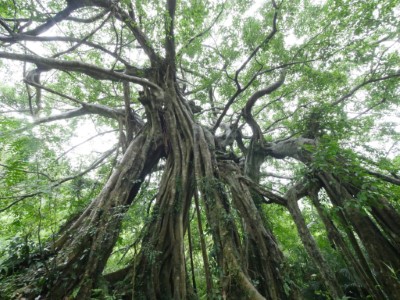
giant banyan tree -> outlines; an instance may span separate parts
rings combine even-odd
[[[3,0],[0,5],[1,110],[0,121],[0,216],[4,226],[1,239],[0,298],[9,299],[343,299],[400,299],[399,130],[399,94],[400,63],[398,34],[400,6],[397,0],[372,1],[328,0],[324,1],[122,0],[41,0],[35,1]],[[73,137],[86,131],[96,135],[107,134],[115,145],[98,149],[78,167],[64,151]],[[12,231],[21,238],[16,246],[9,241]],[[114,258],[120,251],[126,251],[118,264]],[[346,269],[345,281],[341,269]]]

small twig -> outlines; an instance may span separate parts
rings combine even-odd
[[[88,167],[87,169],[73,176],[70,176],[62,179],[56,182],[50,186],[50,190],[66,182],[82,176],[93,170],[98,167],[101,163],[117,149],[117,147],[114,147],[105,153]],[[38,191],[36,192],[20,196],[2,197],[0,199],[13,199],[18,198],[5,207],[0,209],[0,213],[5,211],[22,201],[28,198],[34,197],[42,194],[46,192],[42,191]]]
[[[29,171],[19,168],[12,167],[7,165],[3,164],[0,163],[0,166],[6,168],[10,170],[22,172],[29,174],[35,174],[40,175],[46,177],[49,181],[54,182],[55,180],[51,178],[50,177],[50,176],[44,173],[36,171]]]

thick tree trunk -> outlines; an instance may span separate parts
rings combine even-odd
[[[55,250],[44,263],[49,267],[48,271],[36,270],[34,265],[27,273],[35,274],[33,285],[42,280],[47,282],[39,294],[48,299],[62,299],[73,294],[79,299],[86,299],[90,298],[92,288],[96,286],[97,280],[101,274],[118,236],[123,216],[137,193],[145,176],[159,160],[162,150],[159,137],[149,128],[145,128],[128,147],[120,164],[114,171],[101,192],[77,219],[62,230],[58,239],[50,245]],[[17,291],[20,295],[29,299],[35,299],[38,295],[38,290],[27,287]]]
[[[163,135],[164,152],[167,159],[151,221],[145,229],[141,251],[129,273],[124,277],[128,282],[125,296],[137,299],[186,299],[188,295],[188,281],[186,277],[184,251],[184,235],[187,229],[188,213],[196,185],[201,193],[208,222],[211,228],[217,260],[220,270],[221,297],[225,299],[247,298],[252,299],[265,299],[257,290],[251,281],[241,263],[241,258],[239,254],[241,247],[238,233],[220,177],[214,154],[215,147],[213,135],[195,123],[193,115],[184,100],[175,89],[176,85],[171,79],[167,79],[164,83],[165,90],[162,98],[146,94],[141,100],[146,106],[146,110],[149,120],[155,124],[160,124],[159,132]]]
[[[184,234],[187,229],[188,210],[196,185],[201,193],[206,215],[213,236],[216,259],[220,269],[221,298],[226,299],[265,299],[253,284],[241,259],[242,246],[222,180],[228,171],[219,168],[214,155],[215,146],[212,134],[195,123],[193,116],[181,97],[174,90],[174,84],[169,83],[164,94],[162,121],[162,130],[167,159],[156,204],[153,210],[153,216],[142,242],[142,250],[136,262],[135,274],[130,274],[127,278],[134,278],[135,291],[134,297],[140,299],[185,299],[188,295],[183,252]],[[265,292],[268,299],[284,299],[291,298],[286,294],[283,277],[280,272],[282,255],[275,241],[262,225],[262,221],[253,202],[249,191],[247,188],[247,203],[243,206],[237,196],[234,201],[243,213],[246,227],[251,228],[251,236],[264,248],[258,253],[263,256],[260,260],[263,265],[265,276],[262,284],[269,287]],[[228,180],[229,185],[234,188],[235,182]]]
[[[134,278],[135,278],[135,297],[139,299],[187,299],[187,284],[184,251],[184,235],[187,229],[189,208],[194,191],[193,152],[193,139],[191,127],[192,122],[191,115],[175,93],[175,87],[172,83],[166,88],[163,113],[160,117],[167,159],[160,185],[156,203],[153,209],[152,219],[146,230],[142,243],[142,249],[136,263]]]
[[[186,278],[184,254],[184,234],[187,227],[188,213],[192,190],[187,187],[194,185],[191,181],[190,166],[183,163],[183,173],[180,166],[175,166],[185,161],[168,158],[166,167],[161,184],[158,198],[153,211],[152,220],[148,227],[146,235],[142,241],[142,249],[136,269],[135,290],[135,298],[142,299],[186,299]]]
[[[184,233],[186,229],[188,213],[189,201],[192,195],[188,194],[183,182],[176,182],[177,174],[174,172],[165,172],[164,179],[161,183],[161,189],[159,195],[152,217],[152,221],[149,226],[145,237],[142,241],[142,249],[136,269],[135,290],[137,291],[134,296],[140,299],[186,299],[186,276],[183,244]],[[169,160],[166,167],[169,168]]]

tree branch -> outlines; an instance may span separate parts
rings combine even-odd
[[[285,206],[287,201],[285,198],[270,191],[264,188],[250,179],[244,176],[240,176],[240,180],[245,181],[247,185],[251,187],[255,191],[261,195],[269,199],[271,201],[265,203],[271,204],[269,203],[274,203]]]
[[[0,166],[10,170],[17,171],[25,173],[30,174],[40,175],[47,178],[49,181],[54,182],[54,180],[50,178],[50,176],[44,173],[35,171],[28,171],[23,169],[17,168],[3,164],[0,163]]]
[[[235,74],[235,78],[234,79],[238,87],[239,89],[240,87],[238,80],[238,77],[240,73],[247,65],[258,52],[261,48],[263,46],[266,44],[273,38],[277,31],[277,18],[278,16],[277,7],[274,1],[272,1],[273,6],[275,10],[274,17],[273,15],[272,29],[271,31],[263,41],[256,47],[245,61],[237,70]]]
[[[362,112],[351,118],[348,120],[353,120],[360,117],[361,116],[368,113],[368,112],[372,110],[378,106],[386,102],[386,99],[384,98],[382,98],[379,102],[373,105]]]
[[[147,37],[140,29],[135,19],[118,7],[116,9],[116,17],[127,25],[135,37],[137,41],[151,61],[152,66],[160,64],[162,59],[154,50],[151,46],[151,44]],[[133,11],[132,9],[131,13],[134,18],[134,16]]]
[[[165,45],[166,53],[166,59],[168,63],[172,66],[173,72],[175,75],[175,61],[176,55],[174,29],[175,18],[176,4],[176,0],[167,0],[166,7],[168,13],[166,17],[165,31],[166,37],[166,47]]]
[[[221,10],[215,19],[211,22],[211,24],[202,31],[191,38],[189,40],[178,52],[177,57],[179,57],[184,53],[182,53],[184,49],[185,49],[196,39],[201,37],[211,30],[222,14],[224,10],[224,8],[223,6]]]
[[[80,23],[87,23],[89,24],[96,21],[101,19],[104,15],[105,16],[108,11],[108,10],[105,9],[99,13],[91,17],[84,19],[85,18],[80,18],[69,16],[66,19],[66,20],[75,22]]]
[[[236,91],[227,102],[221,114],[218,118],[212,130],[214,132],[215,132],[221,123],[226,114],[230,107],[239,95],[246,91],[247,89],[254,81],[259,75],[261,73],[257,72],[253,75],[253,76],[248,82],[245,87],[241,88],[238,88]]]
[[[321,188],[320,184],[317,185],[314,183],[315,186],[310,186],[310,181],[306,179],[308,178],[304,178],[292,186],[286,191],[285,196],[286,199],[289,199],[289,197],[294,197],[294,201],[295,199],[297,201],[306,196],[308,196],[311,190],[315,191],[315,189],[319,190]]]
[[[28,35],[35,36],[39,35],[45,32],[51,28],[58,23],[64,20],[75,10],[83,6],[81,5],[83,4],[79,4],[78,5],[79,1],[67,1],[68,4],[67,7],[59,12],[53,17],[47,20],[45,23],[40,25],[34,29],[24,32],[24,35]],[[14,34],[14,32],[9,32],[11,36],[7,37],[2,37],[2,41],[11,43],[19,41],[19,40]]]
[[[126,66],[129,67],[129,71],[125,72],[130,75],[137,76],[144,74],[146,70],[139,69],[132,66],[126,60],[119,56],[115,53],[107,49],[102,46],[86,40],[79,38],[72,37],[52,36],[31,36],[23,34],[14,34],[14,38],[21,41],[26,41],[49,42],[74,42],[86,45],[92,47],[105,53],[115,58]],[[0,41],[4,41],[5,37],[0,37]]]
[[[116,151],[117,147],[114,147],[106,152],[95,161],[86,169],[83,171],[73,176],[70,176],[62,179],[56,182],[50,186],[50,190],[66,182],[82,176],[93,170],[99,166],[103,161],[115,151]],[[46,192],[43,191],[38,191],[36,192],[20,196],[4,197],[0,198],[0,199],[4,199],[17,198],[17,199],[5,207],[0,209],[0,213],[1,213],[7,210],[13,206],[24,200],[28,198],[31,198],[42,194]]]
[[[253,133],[253,137],[257,140],[260,140],[262,136],[262,132],[261,129],[258,124],[253,117],[251,111],[254,105],[258,99],[268,94],[270,94],[276,90],[283,84],[285,79],[286,73],[284,70],[281,74],[280,78],[275,82],[264,89],[257,91],[250,97],[246,103],[246,104],[242,111],[243,112],[243,116],[244,118],[251,128]]]
[[[98,104],[92,104],[81,101],[77,99],[61,93],[46,87],[33,82],[25,81],[29,84],[49,92],[67,99],[82,106],[81,108],[67,112],[64,114],[70,113],[70,118],[77,116],[88,114],[95,114],[100,115],[107,118],[111,118],[120,121],[124,116],[124,110],[113,109],[107,106]],[[129,121],[130,119],[131,124],[132,132],[138,130],[143,127],[144,121],[140,118],[138,114],[131,111]],[[52,116],[54,117],[43,118],[49,121],[43,121],[37,124],[35,123],[44,119],[37,120],[33,125],[34,126],[43,123],[53,121],[52,118],[56,118],[58,116]],[[18,130],[18,132],[25,129],[25,128]]]
[[[58,156],[55,160],[56,161],[57,161],[71,151],[80,146],[100,136],[110,133],[118,131],[118,130],[114,129],[116,130],[110,130],[103,132],[101,132],[73,146]]]
[[[85,43],[84,42],[94,35],[97,31],[101,29],[110,18],[111,16],[111,14],[110,14],[101,22],[102,23],[98,26],[83,38],[74,45],[68,49],[64,51],[58,53],[52,56],[52,58],[56,58],[61,56],[62,55],[70,52],[76,49],[81,45]]]
[[[98,67],[94,65],[89,64],[77,61],[64,61],[50,58],[46,58],[34,55],[11,53],[0,51],[0,58],[4,58],[13,60],[29,62],[37,65],[41,71],[47,71],[51,69],[56,69],[64,71],[70,71],[82,73],[97,79],[102,80],[106,80],[119,81],[124,80],[157,90],[161,93],[163,92],[161,88],[156,84],[149,81],[143,78],[132,76]]]
[[[5,23],[1,17],[0,19],[0,25],[11,35],[15,34],[14,33],[12,29],[10,28],[6,22]]]
[[[365,170],[367,173],[373,176],[383,180],[390,183],[397,185],[400,185],[400,179],[399,179],[386,175],[376,172],[368,170]]]
[[[305,145],[308,145],[312,147],[315,146],[315,140],[306,138],[301,137],[297,138],[291,138],[281,141],[273,143],[268,143],[264,148],[265,154],[278,159],[282,159],[287,157],[291,157],[297,160],[304,162],[308,162],[308,157],[304,156],[309,152],[306,148],[305,150]]]
[[[273,173],[267,172],[261,172],[261,175],[264,176],[269,177],[273,177],[281,179],[293,180],[295,178],[293,177],[287,176]]]
[[[373,83],[377,82],[382,81],[393,78],[400,77],[400,70],[398,70],[398,71],[392,74],[378,78],[373,78],[368,80],[364,80],[363,82],[356,86],[352,89],[346,94],[339,98],[331,104],[331,106],[335,106],[343,102],[347,99],[354,95],[358,90],[367,85]]]
[[[60,120],[64,120],[84,115],[91,114],[97,114],[106,117],[116,119],[118,120],[118,117],[123,117],[124,115],[122,111],[120,112],[111,109],[105,106],[93,104],[88,105],[86,104],[85,106],[77,109],[70,110],[66,112],[59,114],[37,119],[32,123],[22,128],[12,131],[12,134],[14,134],[22,132],[29,128],[42,124]]]

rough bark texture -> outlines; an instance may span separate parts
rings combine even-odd
[[[287,193],[287,207],[295,223],[300,237],[304,246],[310,257],[315,264],[320,273],[327,288],[330,294],[334,299],[343,297],[344,294],[334,274],[331,270],[325,259],[320,252],[316,243],[308,228],[306,223],[302,215],[299,207],[297,201],[298,197],[294,188]]]
[[[194,196],[195,207],[197,218],[198,228],[201,248],[201,252],[202,254],[204,271],[206,283],[206,291],[208,298],[212,298],[213,292],[213,284],[210,267],[208,254],[205,239],[202,222],[201,218],[201,214],[198,196],[198,194],[196,190]]]
[[[314,193],[309,196],[317,210],[320,217],[325,226],[328,237],[333,247],[341,253],[346,261],[348,266],[351,266],[350,270],[355,278],[358,280],[359,287],[365,287],[368,293],[364,293],[362,289],[359,288],[359,292],[362,297],[367,297],[367,295],[371,295],[375,299],[385,299],[386,296],[383,294],[376,281],[367,263],[363,254],[361,253],[362,257],[360,258],[352,253],[350,245],[348,245],[335,225],[324,210],[318,198],[317,194]]]
[[[398,249],[400,249],[400,216],[395,209],[385,198],[381,197],[381,198],[376,199],[371,207],[371,213],[374,218],[380,226],[387,236],[392,242],[393,245]]]
[[[197,184],[201,193],[206,211],[207,218],[210,225],[214,241],[214,247],[216,251],[216,259],[221,269],[220,273],[221,281],[221,296],[228,299],[241,297],[247,299],[265,299],[251,282],[246,272],[241,263],[239,250],[240,248],[240,241],[230,208],[228,200],[225,195],[224,188],[220,179],[219,169],[213,156],[209,149],[215,149],[213,141],[207,138],[207,133],[200,126],[195,126],[194,130],[195,134],[195,169]]]
[[[137,292],[134,296],[140,299],[183,299],[187,297],[185,262],[183,244],[188,221],[188,212],[194,189],[193,158],[193,142],[190,114],[180,101],[175,92],[173,83],[166,92],[163,101],[164,109],[162,117],[163,130],[167,159],[155,206],[153,210],[152,219],[146,230],[146,234],[142,241],[142,250],[136,266],[135,283]]]
[[[330,173],[325,171],[317,171],[316,176],[327,193],[334,207],[338,208],[340,217],[343,225],[347,232],[353,247],[365,270],[370,269],[370,263],[373,267],[375,275],[370,272],[366,271],[370,277],[369,284],[374,284],[371,275],[376,279],[380,288],[376,293],[371,293],[370,297],[376,295],[378,300],[382,295],[387,299],[399,297],[399,282],[397,278],[399,268],[399,249],[397,246],[397,229],[394,223],[382,218],[385,213],[390,214],[393,219],[398,220],[398,213],[381,198],[378,202],[376,199],[370,210],[378,223],[375,223],[368,214],[357,201],[357,195],[361,190],[359,181],[352,182],[350,177],[346,181],[340,180]],[[302,139],[290,139],[281,143],[272,144],[267,146],[267,150],[271,156],[278,157],[284,157],[288,156],[300,161],[308,166],[312,166],[313,158],[312,153],[302,145],[316,146],[316,142],[311,139]],[[365,259],[363,251],[359,246],[356,238],[349,226],[350,225],[358,237],[363,247],[366,251],[368,259]],[[345,160],[338,158],[338,163],[343,163]],[[291,212],[296,212],[293,207],[288,207]],[[381,231],[378,225],[379,223],[384,232]],[[319,272],[324,272],[321,268]]]
[[[221,170],[221,174],[223,179],[231,189],[231,195],[233,204],[243,221],[245,232],[248,251],[247,255],[248,259],[248,273],[251,278],[262,295],[267,299],[292,299],[298,297],[296,288],[287,284],[287,290],[284,289],[285,283],[285,276],[283,268],[284,262],[282,253],[278,246],[275,238],[269,230],[264,226],[264,222],[254,202],[255,192],[251,190],[246,183],[246,181],[240,180],[243,176],[241,170],[233,164],[226,162],[219,164]]]
[[[262,51],[267,51],[279,28],[280,12],[286,10],[285,3],[271,2],[270,12],[265,5],[265,15],[272,20],[270,31],[259,45],[254,45],[242,63],[244,52],[225,58],[216,47],[216,52],[225,62],[220,74],[208,77],[192,69],[193,78],[207,79],[199,83],[195,79],[187,81],[202,93],[203,84],[209,93],[213,116],[205,114],[206,122],[195,117],[193,108],[199,112],[206,107],[192,105],[183,97],[186,67],[193,64],[203,65],[192,57],[209,54],[192,49],[194,55],[184,62],[184,49],[197,38],[207,37],[207,32],[201,32],[177,48],[175,44],[176,20],[177,0],[165,0],[165,8],[157,7],[164,20],[160,26],[151,20],[142,24],[143,8],[152,1],[68,0],[65,7],[42,22],[38,19],[20,26],[21,20],[14,19],[10,27],[4,17],[0,19],[2,58],[37,65],[26,75],[25,82],[36,89],[37,107],[33,107],[32,96],[28,90],[30,112],[35,118],[43,107],[40,101],[42,90],[66,99],[78,107],[58,115],[37,119],[31,126],[91,114],[119,121],[120,145],[125,154],[100,193],[85,209],[62,227],[55,240],[49,242],[50,251],[40,258],[44,268],[31,264],[24,270],[20,266],[15,299],[90,299],[118,237],[123,217],[134,201],[144,179],[161,159],[162,174],[155,203],[150,208],[150,219],[142,228],[139,253],[126,268],[106,276],[111,288],[122,282],[121,295],[127,299],[189,299],[193,297],[193,288],[187,274],[185,252],[185,235],[189,229],[189,212],[194,205],[198,217],[201,248],[208,297],[226,299],[301,299],[301,295],[285,270],[285,259],[261,206],[266,203],[283,205],[290,213],[306,251],[316,266],[331,297],[340,299],[344,293],[307,227],[297,200],[309,194],[326,228],[329,240],[341,251],[349,267],[354,267],[354,274],[374,299],[400,299],[400,216],[385,197],[378,198],[366,209],[356,199],[363,185],[348,178],[340,178],[317,163],[315,158],[322,150],[318,148],[322,130],[320,126],[321,114],[311,112],[307,128],[298,133],[303,124],[271,128],[294,134],[275,142],[266,142],[268,129],[256,120],[252,110],[262,97],[272,96],[285,83],[286,75],[291,76],[288,89],[282,94],[290,94],[301,89],[310,71],[300,71],[304,64],[308,69],[317,57],[301,58],[313,53],[335,53],[335,47],[310,51],[306,48],[327,44],[317,39],[326,37],[320,33],[299,47],[291,62],[292,52],[282,55],[263,53],[265,60],[257,57]],[[269,158],[279,159],[292,158],[302,163],[307,170],[305,178],[314,180],[325,190],[347,236],[341,234],[334,222],[325,215],[312,186],[302,185],[303,181],[290,187],[284,197],[260,187],[262,164]],[[117,109],[76,99],[47,87],[39,80],[40,74],[51,70],[73,73],[122,86],[121,104],[116,100],[112,104],[125,109]],[[80,39],[68,36],[54,37],[41,34],[65,21],[82,8],[92,8],[105,10],[91,19],[96,22],[107,15],[99,28],[106,24],[103,34],[109,34],[111,28],[116,37],[114,42],[96,44],[92,39],[93,33]],[[13,44],[19,43],[25,47],[32,41],[77,43],[68,50],[49,57],[20,53]],[[371,77],[365,76],[361,83],[330,103],[335,107],[367,85],[400,77],[398,70],[384,76],[377,67]],[[112,65],[100,66],[85,62],[75,50],[82,45],[93,48],[85,58],[105,58],[110,56],[117,61]],[[297,115],[281,110],[270,122],[300,120],[304,109],[316,103],[310,102],[296,108],[301,112]],[[213,84],[224,82],[216,94],[230,94],[229,81],[234,91],[229,99],[219,99],[216,106],[213,99]],[[305,102],[305,96],[313,98],[319,89],[312,88],[295,97],[295,105]],[[368,174],[392,184],[400,184],[397,178],[370,171]],[[130,62],[133,53],[146,55],[146,60],[138,67]],[[234,105],[242,107],[241,112],[232,114],[233,124],[224,124]],[[211,238],[205,241],[201,220],[205,215]],[[131,83],[140,86],[139,96],[132,101]],[[347,168],[345,160],[337,154],[335,165]],[[244,127],[251,135],[245,142],[240,130]],[[226,130],[223,138],[215,133],[223,126]],[[132,111],[133,107],[144,109],[142,116]],[[258,107],[258,113],[278,99]],[[155,27],[154,32],[142,32],[150,25]],[[284,60],[271,67],[270,59]],[[176,39],[181,43],[187,38],[184,33]],[[134,44],[140,51],[124,49]],[[194,27],[200,30],[207,17]],[[334,112],[323,103],[328,115]],[[114,53],[104,46],[115,46]],[[64,54],[71,54],[69,58],[62,59]],[[284,115],[283,119],[275,120],[278,115]],[[300,69],[285,70],[293,66]],[[271,85],[261,86],[271,80]]]
[[[394,298],[400,298],[400,284],[395,275],[400,268],[400,256],[399,249],[395,247],[392,243],[383,236],[380,230],[365,212],[361,211],[355,202],[356,201],[349,192],[346,187],[339,183],[337,179],[330,174],[324,173],[318,175],[333,204],[344,209],[344,216],[353,227],[368,254],[369,259],[375,270],[378,281],[387,295]],[[391,270],[395,271],[390,276]]]

